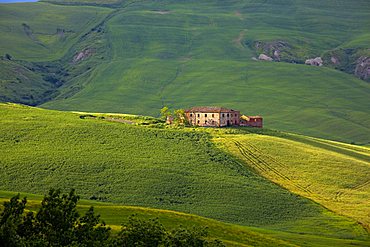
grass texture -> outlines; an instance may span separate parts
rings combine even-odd
[[[139,1],[111,1],[106,3],[112,8],[81,6],[86,4],[99,5],[100,1],[52,1],[59,4],[42,3],[0,5],[0,33],[3,38],[0,42],[0,54],[10,53],[15,59],[35,62],[58,61],[73,77],[65,77],[66,84],[58,88],[53,100],[42,105],[46,108],[100,112],[122,112],[157,116],[160,108],[165,105],[175,108],[184,108],[196,105],[217,105],[234,108],[251,115],[257,114],[264,115],[266,127],[341,141],[368,144],[370,139],[369,104],[370,85],[352,76],[330,68],[320,68],[297,64],[254,61],[252,57],[258,56],[254,48],[254,41],[269,42],[283,41],[289,44],[289,49],[302,60],[323,55],[335,49],[365,49],[370,46],[368,40],[369,21],[369,2],[364,0],[348,1],[327,0],[318,2],[298,0],[272,1]],[[85,62],[71,63],[71,56],[89,48],[94,52]],[[4,90],[2,100],[11,99],[19,103],[12,90]],[[42,86],[33,81],[40,93],[33,96],[44,98],[36,102],[45,102]],[[98,26],[100,36],[96,37],[90,33]],[[87,65],[90,60],[95,61]]]
[[[179,130],[169,129],[159,129],[107,121],[103,119],[80,118],[87,115],[80,113],[67,113],[40,109],[10,104],[2,104],[0,108],[1,117],[0,126],[0,146],[1,190],[26,192],[43,194],[51,187],[60,188],[67,191],[74,187],[84,199],[172,210],[195,214],[226,222],[283,231],[308,234],[334,238],[361,239],[368,235],[364,229],[353,220],[335,214],[313,202],[290,192],[270,182],[214,146],[210,139],[210,134],[203,131],[188,129]]]
[[[278,136],[239,133],[216,138],[215,142],[222,146],[239,158],[249,167],[257,171],[258,173],[293,192],[316,201],[327,208],[339,214],[348,216],[360,222],[370,230],[370,153],[370,148],[351,145],[319,139],[289,134]]]

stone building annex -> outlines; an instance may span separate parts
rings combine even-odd
[[[260,116],[249,116],[241,115],[239,111],[231,109],[220,107],[211,107],[194,107],[185,110],[185,115],[190,125],[196,126],[209,127],[214,127],[237,126],[246,126],[262,128],[263,126],[263,118]]]

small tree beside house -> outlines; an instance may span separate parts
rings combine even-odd
[[[182,109],[175,109],[172,113],[167,106],[165,106],[161,109],[160,114],[161,112],[161,119],[166,121],[166,124],[171,125],[179,126],[183,126],[187,125],[187,119],[185,113],[186,112]]]

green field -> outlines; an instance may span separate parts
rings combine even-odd
[[[61,188],[66,191],[73,186],[84,199],[114,203],[122,205],[141,206],[162,209],[167,209],[194,214],[230,223],[261,228],[269,234],[276,236],[280,231],[288,239],[301,234],[320,239],[339,239],[364,240],[368,238],[368,233],[353,220],[334,213],[309,200],[288,191],[262,177],[215,146],[211,141],[212,136],[224,135],[228,130],[212,130],[205,132],[201,129],[172,129],[164,128],[153,119],[123,115],[72,113],[46,110],[11,104],[0,104],[0,148],[2,150],[0,158],[1,178],[0,190],[25,192],[43,194],[51,187]],[[108,121],[112,116],[124,118],[126,123]],[[306,241],[304,237],[299,241]]]
[[[370,57],[370,2],[366,0],[326,0],[322,1],[290,0],[177,1],[173,0],[150,1],[146,0],[46,0],[36,3],[0,4],[0,102],[15,102],[42,107],[38,108],[9,103],[0,103],[0,203],[9,198],[17,191],[30,197],[29,209],[33,210],[50,187],[60,188],[65,192],[74,187],[83,199],[80,209],[85,211],[90,204],[115,231],[133,212],[144,218],[158,217],[166,227],[187,226],[209,226],[210,238],[218,238],[230,246],[370,246],[370,85],[368,79],[360,80],[353,74],[359,56]],[[179,128],[168,127],[156,118],[164,104],[172,109],[204,105],[216,105],[237,109],[248,115],[263,115],[266,129],[260,130],[244,128],[227,129]],[[281,45],[281,62],[256,61],[260,53],[272,54],[277,44]],[[323,56],[325,67],[314,67],[303,64],[305,59]],[[340,64],[330,64],[331,57],[336,57]]]
[[[360,222],[370,230],[370,216],[369,212],[370,204],[370,149],[365,147],[361,147],[300,136],[285,134],[278,136],[251,134],[243,133],[217,137],[215,141],[229,150],[242,160],[250,167],[254,169],[264,176],[287,189],[317,202],[329,209],[340,214],[349,216]]]
[[[54,66],[66,70],[56,78],[64,81],[63,85],[52,90],[54,99],[42,105],[46,108],[100,112],[121,112],[157,116],[160,108],[165,105],[175,108],[184,108],[196,105],[219,105],[238,109],[247,114],[259,114],[263,116],[267,127],[324,138],[360,144],[369,144],[370,84],[353,76],[330,67],[312,67],[300,64],[253,61],[252,57],[259,55],[254,46],[255,42],[272,42],[283,41],[289,44],[289,56],[298,58],[298,63],[315,56],[327,56],[333,52],[343,54],[348,50],[355,54],[368,55],[370,18],[368,1],[327,0],[318,2],[300,0],[268,1],[122,1],[108,1],[111,8],[78,6],[84,4],[100,5],[100,1],[56,1],[70,6],[45,3],[0,5],[0,34],[5,38],[0,41],[0,54],[9,53],[17,59],[36,63],[48,61]],[[27,99],[21,99],[10,90],[0,90],[1,101],[30,103]],[[79,63],[71,64],[72,56],[87,49],[94,51],[93,55]],[[35,39],[27,38],[21,24],[26,23],[33,31]],[[65,41],[58,40],[57,28],[62,28],[72,32],[65,32]],[[41,93],[34,93],[34,98],[40,98],[39,103],[48,99]],[[52,24],[44,25],[50,16],[54,16]]]
[[[216,238],[221,240],[227,246],[319,246],[327,246],[331,245],[348,246],[369,246],[366,240],[346,239],[329,238],[316,235],[291,233],[230,224],[194,215],[191,215],[173,211],[139,207],[125,206],[113,204],[82,200],[79,205],[79,210],[84,213],[92,204],[95,210],[114,231],[119,230],[122,223],[127,221],[129,216],[134,215],[139,218],[146,219],[158,218],[161,223],[167,228],[170,229],[182,226],[186,228],[199,227],[207,227],[211,239]],[[42,197],[33,194],[21,193],[21,197],[26,196],[27,200],[28,210],[36,210]],[[6,201],[16,193],[0,191],[0,203]]]

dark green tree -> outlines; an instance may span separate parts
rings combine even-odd
[[[9,54],[5,54],[4,57],[6,60],[12,60],[12,56]]]
[[[181,227],[179,228],[174,230],[168,234],[166,246],[171,247],[185,247],[189,246],[196,247],[203,247],[207,246],[211,247],[219,247],[224,246],[222,242],[218,240],[211,241],[207,240],[208,232],[207,228],[198,228],[186,229]]]
[[[22,223],[22,219],[25,207],[27,202],[26,198],[20,200],[19,194],[11,198],[9,202],[4,202],[4,209],[0,215],[0,246],[7,246],[11,247],[16,246],[24,246],[24,242],[22,238],[18,233],[18,226]]]
[[[132,247],[130,246],[150,247],[154,247],[159,246],[165,241],[166,237],[166,232],[162,224],[159,223],[158,219],[141,220],[134,216],[130,216],[128,223],[123,225],[122,229],[119,233],[118,238],[115,244],[117,246]]]
[[[81,217],[77,211],[77,206],[79,199],[72,188],[69,194],[61,194],[60,190],[51,189],[42,201],[40,208],[36,214],[30,211],[25,214],[26,198],[20,200],[19,194],[10,199],[10,201],[4,203],[4,209],[0,215],[0,246],[15,247],[41,247],[45,246],[92,247],[116,246],[129,247],[133,246],[142,247],[154,247],[158,246],[169,247],[194,246],[195,247],[217,247],[224,246],[221,241],[217,240],[211,241],[207,240],[208,233],[205,228],[184,229],[182,228],[176,229],[171,232],[167,231],[157,219],[142,220],[134,216],[129,217],[128,223],[124,224],[117,236],[111,238],[110,233],[111,229],[101,222],[99,215],[95,215],[94,208],[90,207],[88,211]]]
[[[81,217],[77,225],[74,230],[75,230],[75,235],[76,239],[75,240],[78,246],[95,247],[93,246],[100,247],[106,245],[108,240],[110,236],[110,228],[106,226],[104,221],[100,224],[100,215],[95,215],[93,207],[90,207],[83,217]]]
[[[79,217],[79,214],[76,207],[80,196],[75,195],[75,191],[76,190],[72,189],[69,194],[64,194],[61,196],[60,190],[51,189],[48,194],[44,198],[42,202],[41,207],[36,215],[36,228],[46,241],[49,245],[56,246],[66,246],[72,242],[74,238],[74,229]]]
[[[14,197],[9,201],[4,203],[4,210],[0,216],[0,246],[16,247],[21,246],[83,246],[107,246],[111,229],[105,226],[104,222],[100,223],[100,216],[95,214],[92,206],[81,218],[76,209],[80,197],[76,195],[74,190],[71,190],[69,194],[61,194],[60,190],[51,189],[42,201],[41,206],[36,215],[32,211],[24,215],[24,211],[26,204],[26,197],[21,202],[18,195]]]

